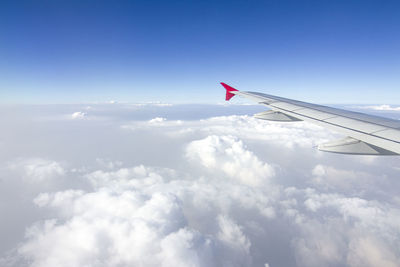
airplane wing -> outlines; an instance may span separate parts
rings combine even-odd
[[[370,155],[400,155],[400,121],[376,116],[319,105],[256,92],[240,91],[224,83],[221,83],[226,90],[226,100],[228,101],[235,95],[239,95],[250,99],[267,106],[271,109],[254,115],[256,118],[265,120],[290,122],[303,120],[319,125],[346,135],[346,138],[319,145],[318,149],[322,151],[347,154]]]

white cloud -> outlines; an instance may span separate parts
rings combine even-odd
[[[191,227],[190,220],[184,210],[184,204],[178,195],[167,192],[169,187],[175,185],[163,182],[163,178],[157,181],[139,183],[134,180],[152,180],[152,170],[140,166],[132,169],[122,169],[116,172],[104,173],[94,172],[90,177],[102,178],[102,183],[95,183],[93,192],[70,190],[53,193],[42,193],[35,199],[35,203],[41,207],[55,209],[59,214],[59,219],[49,219],[42,223],[38,223],[28,229],[27,234],[28,240],[17,250],[21,255],[32,260],[34,266],[76,266],[91,265],[94,261],[99,266],[219,266],[218,261],[228,266],[242,266],[251,261],[249,240],[244,236],[240,226],[227,217],[209,218],[215,226],[216,236],[203,234]],[[106,186],[121,182],[120,186]],[[152,192],[154,186],[163,186]]]
[[[108,169],[114,169],[121,166],[123,163],[120,161],[113,161],[100,158],[97,158],[96,161],[101,167],[104,167]]]
[[[28,241],[20,247],[19,253],[33,260],[33,266],[77,266],[92,265],[95,261],[98,266],[185,266],[190,263],[194,266],[209,266],[207,259],[213,259],[212,252],[213,241],[195,231],[188,228],[182,210],[182,205],[174,195],[158,193],[147,195],[132,191],[116,192],[104,188],[90,193],[77,192],[58,193],[44,197],[40,195],[35,202],[55,208],[65,216],[65,220],[48,220],[41,224],[37,224],[28,230]]]
[[[94,191],[68,190],[51,193],[41,193],[34,200],[35,204],[44,209],[50,209],[58,215],[43,222],[38,222],[27,230],[27,239],[18,250],[19,255],[33,262],[33,266],[80,266],[96,262],[100,266],[128,266],[135,265],[158,266],[242,266],[251,264],[252,256],[250,251],[251,243],[242,230],[243,226],[229,217],[232,208],[237,207],[248,212],[255,210],[267,219],[271,217],[270,201],[260,192],[236,184],[225,183],[213,185],[207,180],[201,181],[180,179],[177,173],[167,169],[157,171],[143,166],[124,168],[113,171],[97,171],[87,174],[86,178],[91,181]],[[208,216],[209,212],[217,211],[222,216],[214,217]],[[208,225],[208,235],[202,224]],[[229,191],[223,193],[223,187]]]
[[[26,237],[16,237],[10,242],[8,231],[16,228],[1,221],[2,251],[10,249],[12,256],[4,252],[0,257],[0,263],[6,266],[231,266],[396,266],[400,256],[398,192],[397,158],[377,158],[373,161],[361,160],[357,157],[320,153],[311,148],[314,144],[335,138],[335,135],[319,127],[302,122],[293,124],[275,123],[255,119],[248,116],[224,116],[198,120],[176,120],[176,114],[184,108],[177,106],[171,107],[171,117],[164,106],[137,119],[135,108],[116,104],[108,111],[103,103],[103,110],[97,104],[89,111],[95,116],[117,118],[112,120],[86,120],[84,132],[79,124],[65,124],[65,115],[63,121],[45,121],[31,126],[34,137],[25,134],[18,139],[18,131],[12,131],[13,147],[5,145],[5,150],[14,155],[2,155],[10,164],[0,167],[2,174],[0,193],[0,213],[8,218],[14,214],[23,214],[9,221],[22,224],[19,233],[27,226]],[[33,202],[35,206],[18,202],[21,195]],[[68,114],[77,108],[72,107],[70,111],[63,110],[60,114]],[[19,177],[23,184],[10,184]],[[41,181],[34,185],[25,181]],[[22,154],[24,159],[12,160]],[[28,196],[26,187],[33,188]],[[47,155],[44,160],[35,155]],[[29,208],[21,211],[22,205]],[[29,217],[32,212],[39,215]],[[0,138],[6,139],[0,132]]]
[[[272,166],[260,161],[251,151],[247,150],[243,144],[243,142],[231,136],[217,136],[213,135],[201,140],[194,141],[189,144],[186,150],[186,154],[188,158],[195,162],[197,162],[212,171],[220,170],[229,176],[247,185],[254,186],[260,186],[266,183],[269,179],[275,175],[275,172]]]
[[[342,235],[346,229],[338,222],[334,219],[324,221],[322,223],[314,219],[307,219],[298,225],[299,236],[291,240],[295,250],[296,263],[300,266],[307,266],[311,267],[324,266],[337,266],[341,263],[345,262],[346,248],[347,245],[345,240]]]
[[[289,210],[293,210],[302,220],[289,220],[288,231],[294,231],[286,252],[293,251],[298,266],[334,265],[347,262],[350,266],[373,266],[379,263],[395,264],[398,256],[391,246],[397,242],[395,237],[400,216],[399,209],[384,206],[378,202],[335,194],[324,194],[312,189],[287,188],[285,194],[272,184],[266,187],[249,187],[228,179],[220,179],[218,174],[214,174],[216,179],[205,177],[199,180],[181,177],[179,173],[166,169],[155,169],[143,166],[112,170],[98,170],[86,175],[93,187],[93,191],[71,190],[39,194],[33,202],[43,209],[52,209],[58,214],[55,218],[33,225],[27,232],[27,239],[18,250],[20,255],[32,261],[34,266],[80,266],[97,262],[97,266],[126,266],[135,265],[158,266],[252,266],[260,256],[263,263],[272,259],[261,257],[261,251],[269,251],[253,245],[262,242],[278,242],[282,237],[272,237],[264,230],[273,227],[272,221],[282,222],[291,217]],[[379,240],[378,245],[373,242],[359,246],[357,242],[361,242],[367,228],[370,240]],[[228,138],[226,149],[240,141]],[[360,258],[366,250],[370,250],[368,257]],[[214,160],[224,162],[224,158],[215,157]],[[303,198],[305,210],[300,206]],[[246,236],[248,231],[252,237]],[[231,173],[225,173],[229,178]],[[314,172],[321,173],[318,169]]]
[[[65,171],[59,162],[54,161],[40,158],[32,158],[28,159],[20,159],[15,161],[8,164],[9,168],[21,174],[26,180],[34,182],[39,182],[47,180],[56,178],[64,175]]]
[[[181,137],[185,135],[201,134],[206,136],[211,135],[229,135],[252,140],[258,140],[264,142],[273,141],[274,144],[287,148],[294,149],[297,147],[306,147],[311,148],[317,144],[326,142],[332,139],[338,138],[338,136],[318,126],[306,122],[284,123],[270,122],[258,119],[248,116],[234,116],[225,116],[213,117],[197,121],[167,120],[165,118],[157,117],[146,123],[140,122],[136,122],[122,125],[123,129],[135,130],[149,128],[162,128],[163,133],[170,136]]]
[[[229,218],[225,216],[218,216],[218,223],[220,229],[217,236],[222,243],[226,245],[225,252],[225,258],[222,264],[227,266],[233,262],[238,266],[249,266],[251,263],[250,248],[251,244],[247,237],[243,233],[241,227],[234,222]]]
[[[312,171],[313,178],[312,183],[316,186],[322,187],[326,189],[349,190],[361,187],[366,184],[370,184],[372,180],[376,179],[376,177],[368,173],[361,170],[360,171],[356,171],[353,169],[348,170],[335,168],[335,167],[319,164],[317,164]],[[385,179],[383,176],[381,179]]]
[[[72,119],[83,119],[86,115],[86,113],[78,111],[79,112],[75,112],[71,115]]]
[[[157,117],[155,118],[154,118],[150,120],[149,119],[149,123],[160,123],[166,121],[166,119],[161,117]]]
[[[294,241],[298,261],[308,266],[320,266],[334,263],[337,264],[346,262],[348,266],[397,266],[400,257],[395,244],[399,242],[397,235],[400,221],[400,212],[398,208],[387,204],[383,204],[374,200],[368,200],[356,197],[347,197],[337,194],[329,194],[319,193],[313,189],[303,190],[305,199],[304,204],[306,208],[312,212],[315,216],[308,216],[299,224],[302,232],[302,237]]]
[[[368,267],[379,266],[396,267],[400,266],[400,258],[393,253],[392,248],[388,247],[385,243],[369,235],[363,235],[356,238],[350,242],[349,247],[349,253],[347,257],[347,262],[349,266],[364,266]]]
[[[368,109],[370,109],[382,111],[400,111],[400,107],[393,107],[389,105],[385,104],[381,105],[365,106],[357,106],[357,108]]]

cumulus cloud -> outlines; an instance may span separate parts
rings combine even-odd
[[[318,152],[312,148],[314,144],[335,138],[336,134],[303,122],[289,124],[261,121],[246,115],[241,116],[212,114],[209,118],[195,119],[176,116],[183,108],[174,106],[154,108],[148,114],[134,115],[144,110],[116,104],[110,110],[94,105],[90,113],[109,119],[88,121],[83,125],[55,121],[32,124],[32,136],[15,128],[7,135],[0,133],[0,139],[12,138],[13,146],[4,145],[11,155],[1,155],[7,160],[0,167],[2,173],[1,200],[0,213],[13,220],[8,225],[1,221],[0,264],[4,266],[297,266],[397,266],[400,261],[399,238],[400,213],[398,195],[398,160],[392,157],[363,160],[356,156],[345,156]],[[11,240],[7,235],[14,222],[22,223],[20,233],[25,231],[25,235]],[[16,203],[20,195],[24,195],[28,202]],[[63,109],[59,114],[71,114]],[[23,217],[11,217],[21,213]],[[49,182],[58,186],[48,186]]]
[[[277,242],[282,236],[275,237],[262,229],[276,220],[290,224],[289,228],[297,229],[287,245],[287,253],[292,250],[298,266],[318,266],[345,263],[351,266],[374,266],[379,263],[395,264],[399,257],[391,246],[397,242],[395,237],[400,216],[398,209],[373,201],[336,194],[324,194],[312,189],[286,188],[287,194],[272,185],[268,187],[249,187],[222,179],[214,184],[208,177],[198,181],[188,178],[180,177],[179,173],[166,169],[155,169],[142,166],[90,172],[86,176],[92,183],[92,191],[68,190],[51,193],[40,193],[33,202],[43,209],[52,209],[59,215],[33,225],[27,231],[27,239],[18,249],[18,254],[32,261],[34,266],[76,266],[89,265],[96,261],[98,266],[126,266],[135,265],[158,266],[246,266],[257,265],[257,253],[265,244],[260,247],[260,242]],[[287,220],[295,213],[286,212],[293,208],[301,220]],[[269,262],[274,258],[262,258],[262,263]],[[370,249],[369,257],[359,257]],[[367,228],[369,238],[363,240]],[[209,167],[198,161],[199,166]],[[323,172],[317,168],[311,172]],[[215,161],[225,162],[217,157]],[[232,173],[224,173],[229,178]],[[304,210],[299,203],[304,203]]]
[[[160,123],[166,121],[166,119],[165,118],[157,117],[156,118],[152,118],[154,119],[149,120],[149,123]]]
[[[59,162],[54,161],[40,158],[30,158],[28,159],[20,159],[9,163],[8,166],[11,169],[18,172],[26,179],[32,182],[41,182],[49,179],[53,179],[62,176],[66,173],[64,169]]]
[[[293,239],[297,261],[300,265],[311,266],[317,266],[335,264],[335,265],[344,264],[351,266],[398,266],[399,256],[397,249],[393,249],[398,241],[398,237],[394,237],[398,230],[396,229],[400,219],[397,207],[379,202],[375,200],[371,200],[355,197],[348,197],[338,194],[326,194],[317,192],[315,189],[306,189],[301,193],[304,198],[304,205],[314,216],[303,216],[302,220],[297,222],[301,233],[300,237]],[[367,253],[368,248],[372,250]]]
[[[355,239],[350,242],[349,247],[349,253],[347,259],[348,264],[351,266],[387,266],[394,267],[399,265],[400,258],[393,253],[391,248],[381,241],[371,236],[362,235]]]
[[[188,158],[201,164],[205,167],[212,171],[221,170],[230,177],[234,178],[247,185],[254,186],[260,186],[266,183],[275,173],[273,167],[260,161],[251,151],[247,150],[243,144],[243,142],[231,136],[217,136],[213,135],[201,140],[194,141],[189,144],[186,151],[186,154]]]
[[[375,176],[361,170],[357,170],[352,169],[348,170],[344,169],[340,169],[330,166],[318,164],[312,169],[313,178],[312,183],[316,186],[324,187],[326,189],[330,189],[334,188],[337,190],[345,190],[358,189],[363,186],[362,182],[368,184],[374,179],[376,179]],[[384,179],[384,177],[381,178]]]
[[[191,226],[185,213],[184,204],[179,196],[171,193],[166,189],[172,184],[166,184],[160,175],[157,180],[153,171],[142,166],[138,166],[129,170],[123,169],[116,172],[102,173],[95,172],[91,174],[91,179],[100,179],[101,183],[94,183],[94,189],[90,192],[84,192],[80,190],[69,190],[53,193],[42,193],[33,201],[42,208],[48,207],[56,210],[60,217],[56,219],[50,219],[34,225],[27,230],[27,241],[18,250],[19,254],[32,260],[34,266],[74,266],[91,265],[94,261],[99,266],[222,266],[240,266],[247,265],[251,259],[249,251],[250,243],[243,233],[240,227],[227,217],[220,217],[214,221],[216,236],[203,234]],[[161,190],[151,190],[155,186],[162,186]],[[118,182],[120,186],[113,186]],[[137,180],[147,180],[141,182]]]
[[[65,193],[61,196],[56,194],[47,197],[45,202],[42,195],[37,202],[43,205],[47,204],[64,214],[68,214],[63,221],[47,220],[28,229],[27,234],[29,241],[19,248],[19,253],[33,260],[35,266],[77,266],[92,265],[95,261],[98,266],[183,266],[191,265],[198,266],[209,266],[213,243],[210,239],[193,230],[188,229],[182,211],[181,203],[173,195],[158,193],[151,195],[145,195],[132,191],[117,192],[103,189],[92,193],[71,192]]]
[[[77,112],[75,112],[71,115],[72,119],[83,119],[86,115],[86,113],[79,111]]]
[[[122,129],[127,129],[135,131],[139,129],[159,129],[171,137],[182,137],[200,133],[204,136],[215,135],[229,135],[247,139],[248,140],[255,140],[265,142],[272,141],[277,145],[283,146],[286,148],[294,149],[297,147],[306,147],[311,148],[321,143],[327,142],[332,139],[337,139],[340,135],[327,131],[321,127],[304,122],[300,122],[285,124],[274,122],[267,122],[248,116],[234,116],[223,116],[213,117],[196,121],[189,120],[185,121],[179,120],[168,120],[158,117],[152,119],[146,123],[140,122],[136,122],[122,125]]]
[[[233,261],[238,266],[249,266],[251,263],[251,258],[249,253],[251,244],[247,237],[243,233],[241,227],[234,222],[230,219],[224,216],[218,216],[218,222],[220,229],[217,236],[226,246],[228,251],[225,252],[226,254],[223,261],[225,261],[223,265],[230,265]]]

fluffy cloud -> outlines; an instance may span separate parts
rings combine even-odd
[[[218,216],[218,222],[220,230],[217,235],[218,239],[221,240],[224,245],[226,245],[226,250],[222,257],[222,261],[224,266],[231,266],[233,262],[238,266],[248,266],[251,264],[250,249],[251,244],[247,237],[243,233],[241,227],[234,222],[230,219],[224,216]]]
[[[150,195],[145,195],[131,191],[117,192],[104,189],[90,193],[74,192],[62,193],[62,195],[41,196],[35,202],[50,206],[63,214],[65,220],[47,220],[28,229],[27,234],[29,241],[19,248],[19,253],[33,260],[33,266],[82,266],[86,265],[109,266],[185,266],[189,265],[198,266],[210,266],[212,254],[213,241],[193,230],[187,228],[183,213],[181,204],[175,196],[167,194],[157,193]]]
[[[0,132],[0,139],[13,136],[13,147],[4,144],[6,150],[14,153],[3,157],[9,163],[1,165],[2,176],[1,203],[9,203],[0,207],[6,218],[13,218],[11,214],[25,214],[12,220],[25,224],[25,236],[11,242],[4,238],[0,265],[6,266],[282,266],[397,266],[400,261],[399,240],[400,210],[398,206],[398,163],[395,157],[365,159],[360,157],[321,153],[312,148],[314,144],[338,137],[325,129],[302,122],[290,124],[267,122],[247,116],[226,115],[226,107],[218,107],[225,115],[199,119],[175,116],[184,108],[173,106],[151,108],[149,113],[138,115],[149,107],[116,104],[106,107],[93,105],[90,115],[103,120],[89,120],[83,124],[47,121],[32,125],[35,139],[29,142],[23,141],[31,135],[20,134],[15,130],[7,136]],[[32,206],[12,204],[11,196],[24,195]],[[12,229],[12,221],[7,225],[2,222],[1,233],[6,238],[6,229]],[[74,106],[69,113],[64,110],[59,114],[68,114],[79,107]],[[23,150],[18,150],[16,144],[22,144]],[[11,184],[18,179],[22,184]]]
[[[394,267],[399,266],[400,258],[394,254],[392,248],[388,247],[385,243],[380,240],[368,235],[362,235],[357,238],[351,241],[349,245],[349,253],[347,259],[348,264],[351,266],[383,266]]]
[[[344,169],[340,169],[330,166],[319,164],[317,164],[312,171],[313,178],[312,183],[316,186],[323,187],[328,190],[334,188],[337,190],[346,191],[350,191],[353,189],[358,189],[364,185],[362,183],[368,184],[371,183],[373,179],[377,177],[361,170],[356,171],[353,169],[348,170]],[[380,178],[384,180],[384,177]]]
[[[332,139],[339,138],[339,135],[335,134],[315,125],[304,122],[287,123],[271,122],[267,122],[248,116],[225,116],[213,117],[196,121],[189,120],[185,121],[179,120],[168,120],[164,118],[156,117],[147,122],[136,122],[122,125],[122,129],[127,129],[135,131],[144,129],[161,131],[168,136],[177,138],[190,137],[195,138],[200,136],[221,135],[233,136],[252,141],[259,141],[264,142],[272,141],[276,145],[282,146],[285,148],[296,149],[297,147],[312,148],[318,144],[326,142]]]
[[[231,136],[217,136],[213,135],[201,140],[194,141],[189,144],[186,151],[187,157],[193,161],[196,161],[211,171],[216,171],[221,170],[230,177],[238,180],[244,184],[252,186],[261,186],[267,182],[269,178],[274,176],[274,169],[269,165],[260,161],[252,152],[247,150],[243,144],[243,142]]]
[[[44,180],[53,179],[64,175],[65,171],[59,162],[54,161],[40,158],[32,158],[28,159],[20,159],[15,161],[8,164],[9,168],[18,172],[26,179],[32,182],[43,182]]]
[[[79,112],[75,112],[71,115],[72,119],[83,119],[86,115],[86,113],[78,111]]]
[[[318,266],[345,263],[351,266],[373,266],[380,264],[395,266],[399,256],[392,246],[398,242],[395,238],[400,217],[400,210],[379,202],[333,194],[320,193],[314,189],[303,189],[289,188],[285,190],[286,194],[274,185],[259,188],[240,183],[232,183],[232,179],[222,179],[221,175],[197,180],[181,177],[179,173],[166,169],[156,169],[142,166],[112,170],[93,171],[84,176],[92,183],[92,191],[70,190],[39,194],[34,201],[40,208],[54,210],[58,215],[30,227],[27,231],[27,241],[17,249],[19,255],[31,260],[34,266],[74,266],[91,265],[94,261],[99,266],[128,266],[132,265],[159,266],[248,266],[274,261],[274,258],[261,257],[263,242],[275,244],[282,236],[274,236],[264,230],[273,226],[275,221],[289,223],[289,229],[297,229],[289,239],[286,253],[293,253],[298,266]],[[216,157],[214,161],[223,163],[225,159]],[[199,161],[197,167],[209,168]],[[224,173],[221,167],[221,172],[230,178],[232,173]],[[368,250],[369,257],[360,257]],[[231,148],[239,141],[232,140]],[[296,220],[293,215],[302,218]]]
[[[150,120],[149,119],[149,123],[160,123],[165,121],[166,119],[165,118],[157,117],[155,118],[154,118]]]
[[[73,266],[92,265],[95,261],[98,266],[219,266],[243,266],[251,262],[250,251],[250,243],[237,224],[227,217],[220,217],[213,222],[215,235],[208,235],[200,232],[192,226],[186,213],[182,198],[169,192],[168,188],[174,186],[165,182],[160,175],[154,180],[155,172],[142,166],[129,169],[122,169],[115,172],[103,173],[95,172],[89,175],[92,180],[99,179],[100,183],[94,182],[94,191],[68,190],[55,193],[42,193],[33,201],[41,207],[55,209],[59,214],[59,219],[50,219],[29,228],[27,232],[28,241],[19,248],[18,253],[32,260],[34,266]],[[156,186],[161,187],[157,191],[152,188]]]
[[[396,237],[400,220],[400,213],[397,207],[389,204],[384,204],[374,200],[368,200],[356,197],[348,197],[337,194],[329,194],[319,193],[313,189],[305,189],[300,194],[304,199],[303,203],[306,209],[311,211],[311,215],[304,216],[298,225],[301,235],[293,240],[297,260],[300,265],[311,266],[316,266],[345,263],[349,266],[397,266],[400,258],[395,244],[400,240]]]

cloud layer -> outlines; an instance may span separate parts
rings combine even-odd
[[[6,163],[2,165],[2,202],[11,204],[0,207],[2,215],[9,214],[9,222],[4,221],[1,228],[6,240],[2,244],[0,266],[272,266],[400,266],[400,203],[397,158],[347,156],[322,153],[313,148],[317,143],[340,137],[319,127],[300,122],[291,124],[260,121],[248,116],[227,115],[198,119],[174,116],[183,107],[165,106],[137,106],[133,108],[115,103],[112,108],[94,105],[88,110],[84,120],[71,120],[62,114],[72,114],[69,110],[60,112],[58,116],[49,117],[46,112],[33,115],[38,122],[31,132],[45,134],[45,139],[19,149],[17,143],[28,143],[25,136],[15,136],[13,140],[14,154],[2,155]],[[126,117],[126,111],[148,114],[139,120]],[[221,107],[215,107],[215,115],[219,115]],[[21,119],[21,127],[29,122]]]

